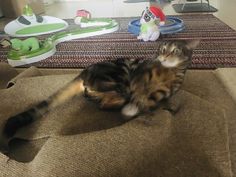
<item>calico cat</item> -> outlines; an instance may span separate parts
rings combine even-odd
[[[199,41],[169,41],[161,44],[159,48],[159,53],[158,57],[152,60],[144,60],[118,59],[114,62],[104,62],[93,65],[82,71],[76,78],[63,88],[48,98],[25,111],[14,116],[8,119],[3,130],[3,136],[7,139],[12,138],[18,129],[27,125],[42,117],[44,115],[73,97],[84,92],[85,96],[97,102],[102,109],[119,109],[124,116],[128,119],[149,111],[158,107],[161,101],[169,98],[179,90],[183,82],[185,73],[187,68],[191,62],[192,52],[194,48],[198,45]]]

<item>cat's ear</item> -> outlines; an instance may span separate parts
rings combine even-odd
[[[186,47],[191,50],[195,49],[200,43],[200,40],[192,40],[188,41],[185,42],[187,42]]]

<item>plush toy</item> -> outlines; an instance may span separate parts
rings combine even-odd
[[[78,10],[76,14],[76,16],[74,20],[74,23],[78,25],[81,25],[81,20],[82,18],[89,19],[91,18],[91,13],[89,11],[82,9],[83,10]]]
[[[165,23],[165,16],[161,9],[160,8],[155,6],[151,6],[150,8],[147,7],[143,12],[140,21],[141,27],[139,36],[136,38],[141,39],[144,41],[155,41],[159,38],[160,34],[160,32],[158,26],[158,20],[160,20],[159,25],[164,25]]]
[[[16,51],[21,51],[19,52],[26,53],[32,51],[38,50],[40,47],[40,45],[38,39],[34,37],[29,38],[24,40],[21,40],[16,38],[9,40],[10,39],[5,39],[1,40],[0,45],[1,43],[1,47],[5,48],[6,47],[11,46],[12,49]]]

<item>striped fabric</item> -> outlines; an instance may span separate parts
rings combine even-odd
[[[194,52],[191,68],[198,69],[213,69],[223,67],[236,67],[236,31],[231,28],[215,17],[211,14],[195,14],[191,15],[183,15],[175,16],[184,20],[185,26],[185,30],[179,33],[162,36],[157,42],[144,42],[137,40],[135,36],[127,32],[128,22],[137,18],[115,18],[120,24],[120,30],[114,33],[98,36],[75,40],[58,44],[56,55],[36,63],[29,65],[44,68],[83,68],[95,63],[108,60],[114,60],[118,57],[123,57],[143,59],[149,59],[155,57],[160,43],[164,40],[182,40],[201,39],[201,44]],[[0,49],[0,62],[6,62],[7,49]],[[73,24],[73,20],[68,20],[71,28],[75,27]],[[46,35],[39,38],[42,38],[48,37]],[[22,67],[30,67],[28,65]]]

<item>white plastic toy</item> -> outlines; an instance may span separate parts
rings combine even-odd
[[[155,41],[159,38],[160,34],[160,32],[158,26],[158,20],[160,20],[159,25],[164,25],[165,23],[165,16],[161,9],[158,7],[152,6],[149,8],[147,7],[143,12],[140,21],[141,26],[139,35],[137,38],[142,40],[145,41]]]
[[[34,37],[22,40],[18,39],[12,39],[10,40],[6,39],[1,41],[0,43],[2,47],[6,47],[10,45],[11,48],[7,55],[7,59],[9,64],[13,66],[19,66],[36,62],[43,60],[53,55],[56,51],[56,45],[59,43],[70,40],[82,38],[110,33],[117,31],[119,29],[119,25],[115,20],[107,18],[90,18],[91,14],[90,16],[84,16],[80,17],[79,22],[80,26],[76,27],[67,31],[63,31],[52,35],[44,40],[41,41]],[[42,33],[37,33],[40,34]]]
[[[55,17],[47,16],[41,16],[35,15],[30,7],[31,6],[26,5],[23,10],[23,14],[16,19],[12,21],[5,26],[4,31],[11,36],[16,37],[21,37],[36,36],[50,33],[60,31],[67,28],[68,26],[67,22],[61,19]]]

